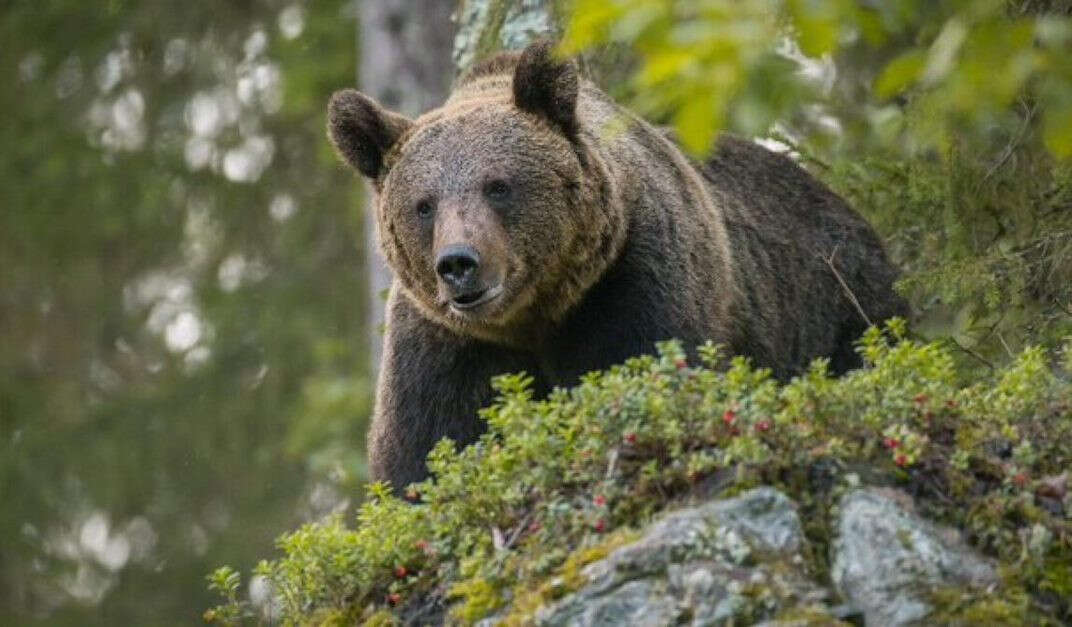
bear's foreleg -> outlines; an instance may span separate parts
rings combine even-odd
[[[370,472],[372,480],[389,481],[395,490],[401,490],[410,483],[424,479],[428,473],[425,462],[428,453],[441,438],[448,437],[460,446],[474,442],[487,427],[476,412],[493,401],[494,394],[489,382],[494,375],[524,371],[535,373],[530,360],[523,353],[460,336],[428,320],[401,294],[393,294],[388,305],[387,329],[374,415],[368,438]]]

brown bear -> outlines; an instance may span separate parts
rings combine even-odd
[[[868,324],[907,313],[907,305],[890,287],[896,275],[874,230],[846,203],[791,160],[748,141],[724,135],[706,163],[689,160],[669,136],[613,102],[593,84],[580,78],[573,63],[556,59],[548,42],[537,42],[520,53],[501,54],[475,67],[460,80],[446,104],[413,120],[386,110],[356,90],[341,90],[330,100],[329,135],[341,156],[371,182],[381,246],[396,276],[389,298],[384,352],[369,445],[372,478],[400,487],[426,476],[425,455],[444,436],[462,445],[473,442],[485,428],[476,411],[493,400],[489,379],[499,373],[524,371],[534,377],[537,391],[574,384],[580,375],[653,350],[657,341],[676,338],[691,348],[710,339],[787,379],[818,357],[827,357],[836,373],[860,364],[852,345]]]

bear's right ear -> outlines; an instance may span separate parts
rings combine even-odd
[[[408,118],[385,109],[369,97],[354,89],[336,91],[329,102],[328,134],[338,152],[346,162],[370,179],[377,180],[383,175],[384,156],[400,137],[412,124]]]

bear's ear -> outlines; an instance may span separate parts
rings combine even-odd
[[[329,103],[328,133],[333,144],[344,160],[368,178],[376,180],[382,176],[383,158],[386,153],[412,124],[408,118],[385,109],[369,97],[353,89],[345,89],[334,93]]]
[[[576,68],[572,61],[561,61],[555,58],[552,43],[541,39],[526,47],[518,61],[513,80],[513,94],[515,106],[522,110],[540,115],[559,127],[568,137],[573,138],[577,130],[576,109],[579,85],[579,80]]]

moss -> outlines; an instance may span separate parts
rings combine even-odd
[[[977,591],[954,588],[946,588],[932,591],[931,599],[936,609],[928,619],[935,624],[955,626],[998,625],[1011,627],[1024,626],[1037,626],[1056,623],[1039,616],[1031,610],[1029,597],[1021,589],[1007,588],[998,594],[984,594]]]
[[[1067,545],[1068,539],[1061,549],[1053,550],[1044,558],[1031,561],[1018,578],[1035,590],[1037,602],[1047,608],[1049,613],[1062,617],[1066,622],[1072,622],[1072,549]]]
[[[457,620],[470,624],[493,613],[504,605],[506,601],[502,596],[498,587],[482,577],[477,577],[454,584],[450,589],[449,596],[463,599],[462,603],[457,604],[451,611],[451,615]]]
[[[539,608],[578,590],[588,583],[582,571],[584,567],[607,557],[616,549],[632,542],[640,536],[635,530],[625,529],[612,534],[607,539],[592,546],[574,551],[554,573],[542,581],[521,581],[515,587],[510,611],[503,619],[502,626],[507,627],[517,627],[530,624],[535,613]]]
[[[796,608],[777,614],[771,623],[780,627],[849,627],[850,624],[839,620],[820,607],[805,606]]]
[[[402,623],[394,614],[386,610],[379,610],[371,615],[362,622],[367,627],[394,627]],[[341,624],[352,624],[352,622],[340,623]]]

